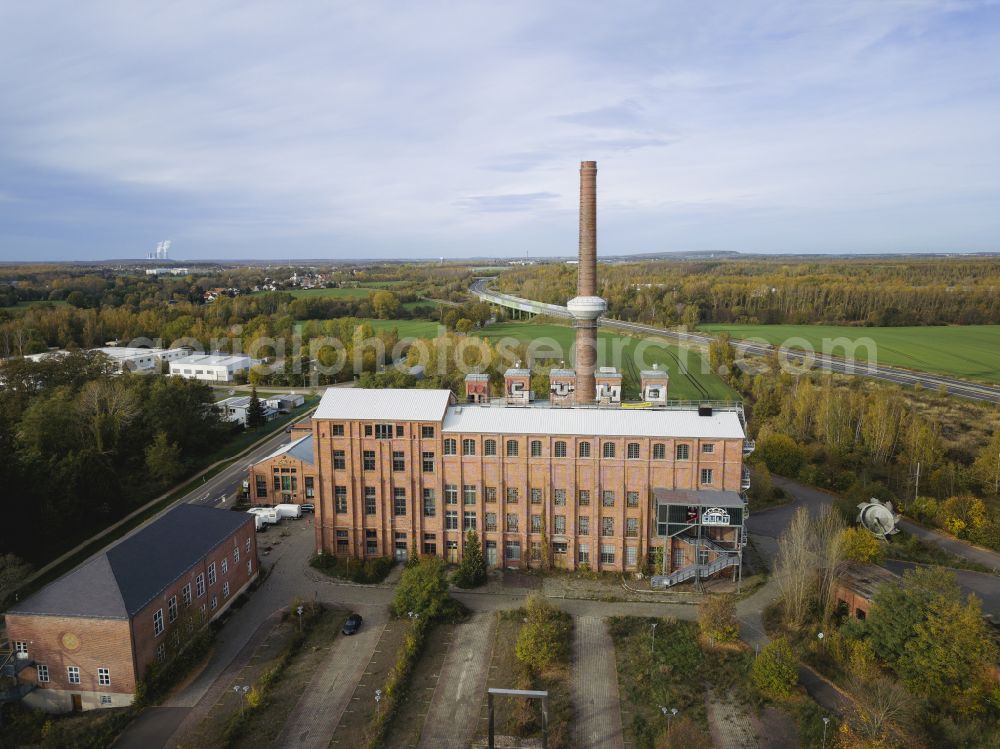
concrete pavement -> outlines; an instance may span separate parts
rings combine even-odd
[[[581,616],[575,622],[573,650],[574,664],[572,675],[572,692],[576,710],[576,746],[582,749],[622,749],[624,743],[614,646],[604,619],[591,616]]]

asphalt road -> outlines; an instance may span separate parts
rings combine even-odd
[[[836,373],[862,376],[909,386],[919,384],[928,389],[937,390],[943,388],[950,394],[974,400],[1000,403],[1000,387],[974,383],[954,378],[867,363],[854,363],[841,358],[818,353],[805,355],[800,351],[781,347],[780,352],[789,362]],[[535,308],[531,311],[562,317],[571,318],[567,308],[512,296],[487,289],[488,279],[479,279],[468,290],[483,301],[516,309]],[[603,318],[599,321],[601,326],[649,336],[654,336],[698,346],[708,346],[715,338],[706,334],[680,332],[638,323]],[[760,356],[770,356],[776,348],[772,345],[734,338],[732,344],[739,353]]]

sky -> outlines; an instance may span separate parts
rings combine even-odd
[[[685,251],[832,253],[1000,251],[1000,2],[934,0],[553,2],[377,2],[47,2],[0,3],[0,261],[140,258],[169,238],[176,259],[506,257],[575,255],[580,160],[598,160],[598,250],[601,255]]]

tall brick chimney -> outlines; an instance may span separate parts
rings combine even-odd
[[[606,310],[605,301],[596,295],[596,179],[597,169],[595,161],[582,161],[580,170],[579,262],[578,267],[578,294],[566,304],[573,318],[576,331],[575,352],[576,390],[576,403],[594,403],[596,392],[595,377],[597,332],[597,320]]]

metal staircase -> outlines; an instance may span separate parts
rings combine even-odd
[[[16,653],[8,646],[0,650],[0,703],[18,701],[37,687],[34,683],[17,681],[17,674],[22,670],[34,664],[34,660],[23,654]]]
[[[715,574],[727,568],[738,566],[740,562],[739,554],[730,552],[707,564],[695,564],[689,565],[665,576],[653,576],[650,581],[653,588],[666,588],[686,581],[696,576],[707,577]]]
[[[700,542],[701,546],[722,554],[726,554],[735,553],[736,550],[730,547],[726,547],[719,544],[710,538],[706,537],[701,537]],[[691,546],[696,546],[699,542],[698,537],[681,534],[674,537]]]

